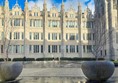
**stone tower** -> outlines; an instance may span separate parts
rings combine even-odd
[[[108,32],[108,33],[105,38],[107,41],[106,46],[102,47],[104,48],[102,49],[107,56],[106,58],[111,59],[113,60],[118,58],[118,4],[117,2],[118,0],[94,0],[95,4],[95,20],[102,20],[100,24],[99,22],[99,25],[102,25],[102,30],[107,30]]]

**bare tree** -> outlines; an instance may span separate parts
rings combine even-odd
[[[12,21],[13,17],[9,18],[5,17],[3,21],[3,26],[5,27],[3,27],[2,40],[1,39],[3,46],[3,53],[4,57],[3,55],[4,61],[8,61],[8,60],[9,56],[8,58],[9,51],[10,47],[9,49],[11,42],[12,38],[9,36],[12,36],[13,28],[14,28],[13,23]]]
[[[109,40],[109,34],[112,34],[113,30],[114,29],[107,29],[106,26],[106,22],[104,16],[103,16],[99,18],[95,18],[95,20],[94,24],[95,22],[94,26],[93,31],[94,29],[94,45],[92,49],[92,53],[98,61],[98,58],[101,58],[102,56],[102,58],[106,56],[107,55],[101,55],[101,50],[102,52],[105,48],[106,50],[106,46]],[[109,41],[112,42],[114,41]]]

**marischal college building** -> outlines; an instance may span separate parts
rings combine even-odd
[[[91,52],[94,45],[95,35],[93,28],[94,26],[94,16],[92,15],[92,11],[87,7],[83,13],[82,11],[82,7],[80,3],[78,3],[77,11],[71,7],[66,11],[65,10],[65,6],[63,2],[62,1],[61,7],[59,12],[55,6],[53,6],[48,12],[47,8],[47,4],[46,0],[44,0],[43,6],[43,10],[39,10],[41,9],[36,5],[30,10],[29,11],[28,5],[28,1],[26,0],[25,3],[25,7],[23,11],[18,4],[17,2],[10,11],[9,6],[9,1],[5,0],[5,4],[4,7],[0,6],[0,35],[1,33],[0,40],[1,38],[0,47],[0,57],[4,56],[4,47],[2,39],[4,35],[6,29],[3,28],[8,28],[12,27],[6,38],[11,41],[10,42],[9,47],[8,54],[10,58],[21,58],[25,56],[25,57],[32,58],[53,57],[94,57]],[[108,7],[108,5],[103,1],[107,2],[108,1],[112,1],[112,2],[109,6],[113,6],[113,4],[116,4],[115,0],[96,0],[95,4],[96,8],[98,8],[103,7],[99,4],[105,4],[103,5],[107,13],[113,12],[117,12],[117,9]],[[107,48],[104,48],[103,54],[101,50],[101,55],[107,55]],[[117,46],[117,49],[115,48],[113,49],[117,50],[118,50],[118,46],[117,45],[113,43],[113,44]],[[114,9],[109,12],[107,12],[108,9]],[[116,15],[115,17],[114,15],[113,20],[116,19]],[[98,11],[95,11],[95,13],[98,14]],[[97,9],[95,9],[101,11],[103,10]],[[107,15],[106,17],[107,19],[108,14],[104,14]],[[109,24],[108,22],[107,25]],[[97,19],[97,15],[96,16]]]

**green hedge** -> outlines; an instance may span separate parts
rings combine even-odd
[[[3,62],[5,60],[2,58],[0,58],[0,62]],[[10,57],[9,59],[8,57],[8,61],[11,61]],[[7,60],[6,57],[5,59]]]
[[[58,60],[58,58],[37,58],[36,61],[47,61]]]
[[[35,61],[35,59],[33,58],[14,58],[13,61]]]
[[[93,58],[66,58],[62,57],[64,58],[60,58],[60,60],[64,60],[75,61],[95,61],[97,59]],[[99,58],[98,60],[105,60],[103,58]]]
[[[93,58],[69,58],[63,57],[59,59],[62,61],[93,61],[97,59]],[[36,61],[46,61],[59,60],[58,56],[57,58],[37,58]],[[99,60],[105,60],[103,58],[99,58]]]

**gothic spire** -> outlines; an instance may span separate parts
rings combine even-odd
[[[28,1],[29,0],[24,1],[27,3]]]
[[[44,11],[47,10],[47,2],[48,1],[44,0],[43,9]]]
[[[46,4],[46,0],[44,0],[44,4]]]
[[[8,0],[5,0],[5,9],[9,9],[9,4]]]
[[[64,10],[64,0],[62,0],[61,9],[62,10]]]
[[[18,0],[16,0],[16,4],[18,4]]]
[[[25,8],[24,8],[26,12],[28,9],[28,0],[26,0],[25,3]]]
[[[80,0],[78,0],[78,11],[81,12],[82,8],[81,10],[81,5]]]
[[[5,2],[8,2],[8,0],[5,0]]]
[[[64,0],[62,0],[62,5],[64,5]]]

